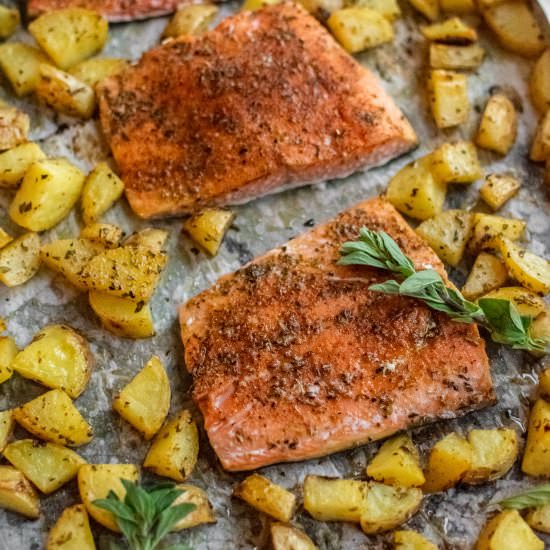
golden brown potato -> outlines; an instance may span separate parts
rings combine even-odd
[[[84,419],[67,394],[61,390],[55,389],[47,392],[15,409],[14,410],[14,417],[18,424],[37,437],[46,441],[71,446],[77,446],[85,444],[91,440],[93,435],[91,427]]]
[[[85,226],[80,233],[80,238],[96,243],[106,248],[117,248],[121,243],[124,236],[123,230],[119,227],[113,224],[101,223],[94,223]]]
[[[149,469],[159,476],[168,477],[180,482],[185,480],[190,475],[196,464],[199,450],[199,443],[197,427],[188,410],[182,410],[178,415],[167,422],[157,434],[145,458],[144,467]]]
[[[0,249],[0,281],[5,285],[9,287],[20,285],[26,282],[34,276],[38,270],[40,265],[40,237],[35,233],[27,233],[14,240],[4,247]]]
[[[120,197],[124,190],[124,185],[122,181],[111,169],[107,163],[101,161],[90,173],[87,177],[82,191],[81,204],[83,219],[86,224],[90,224],[96,222]]]
[[[197,4],[195,5],[182,5],[176,12],[165,28],[162,34],[163,38],[176,37],[184,35],[191,36],[197,36],[208,30],[209,26],[218,12],[217,6],[206,4]]]
[[[111,490],[123,501],[126,493],[126,492],[120,480],[125,479],[131,481],[137,481],[139,478],[139,471],[136,465],[130,464],[85,464],[79,467],[77,476],[78,480],[78,487],[81,499],[87,511],[98,523],[111,530],[116,532],[120,531],[113,515],[108,511],[93,504],[95,500],[106,498]]]
[[[85,508],[81,503],[73,506],[65,508],[61,515],[51,529],[49,533],[45,550],[97,550],[90,527],[88,516]]]
[[[20,23],[20,15],[18,9],[11,9],[5,6],[0,5],[0,39],[5,39],[11,36],[16,30]]]
[[[468,246],[471,253],[476,253],[482,250],[495,250],[499,248],[498,239],[503,236],[513,241],[521,239],[525,234],[526,223],[522,220],[481,213],[474,213],[474,225],[473,234]]]
[[[429,100],[433,117],[438,128],[447,128],[459,125],[467,121],[470,111],[470,104],[468,96],[467,78],[464,74],[436,69],[431,71],[428,87]]]
[[[390,21],[393,21],[397,19],[401,16],[401,10],[397,1],[398,0],[358,0],[344,3],[344,7],[358,6],[363,7],[367,7],[381,13],[384,17]],[[334,10],[328,9],[329,13]],[[302,5],[304,5],[304,1],[302,0]],[[309,11],[315,13],[311,10],[307,10]]]
[[[70,327],[63,325],[50,325],[38,332],[28,346],[18,353],[11,363],[12,369],[22,376],[50,388],[56,388],[61,389],[74,399],[82,393],[88,384],[93,366],[94,360],[87,341],[79,334]]]
[[[519,514],[517,510],[504,510],[490,520],[483,528],[476,543],[475,550],[544,550],[544,542],[535,535],[529,526]]]
[[[527,439],[522,462],[522,471],[528,475],[544,477],[550,477],[550,404],[542,399],[538,399],[533,406],[530,413],[527,435]]]
[[[0,154],[0,187],[17,188],[26,172],[34,162],[37,162],[46,158],[45,155],[37,144],[33,143],[24,143]]]
[[[215,256],[218,251],[226,232],[230,226],[234,218],[234,214],[228,210],[220,209],[208,209],[194,215],[184,222],[183,226],[183,230],[190,236],[192,240],[210,255]]]
[[[409,0],[411,5],[419,12],[431,21],[435,21],[439,18],[440,8],[440,4],[439,0]]]
[[[13,371],[12,362],[18,352],[15,342],[11,336],[0,336],[0,384],[1,384],[11,378]]]
[[[483,295],[483,298],[499,299],[513,302],[520,315],[527,316],[534,318],[544,311],[545,307],[544,300],[539,296],[533,292],[523,287],[513,286],[515,287],[502,287]]]
[[[408,435],[398,435],[384,442],[377,453],[367,466],[366,472],[369,477],[380,482],[392,485],[407,487],[415,487],[423,485],[425,481],[424,475],[420,466],[418,450],[411,439]]]
[[[502,174],[491,174],[488,175],[484,184],[480,189],[480,197],[490,206],[493,211],[499,210],[507,201],[517,194],[521,186],[520,180],[510,175]]]
[[[0,151],[11,149],[27,141],[30,124],[29,116],[15,108],[7,106],[4,107],[0,106]]]
[[[546,368],[546,369],[542,371],[539,375],[539,391],[542,397],[544,397],[548,401],[550,401],[550,368]]]
[[[10,206],[9,213],[12,220],[21,226],[32,231],[42,231],[53,227],[66,217],[79,197],[84,181],[84,174],[76,167],[64,159],[48,159],[33,163],[24,176],[21,186],[17,192]]]
[[[342,521],[359,522],[363,503],[368,486],[367,482],[357,480],[329,478],[312,475],[306,475],[303,486],[304,508],[314,519],[321,521]]]
[[[485,107],[480,123],[476,138],[476,142],[478,146],[498,153],[504,155],[508,152],[515,142],[517,134],[517,114],[514,106],[508,97],[502,94],[495,94],[490,98]]]
[[[11,42],[0,45],[0,67],[9,81],[15,92],[19,96],[27,95],[34,91],[40,79],[40,65],[48,62],[47,56],[37,48],[24,43],[16,42]]]
[[[150,250],[156,253],[160,253],[166,251],[166,244],[169,234],[167,231],[154,228],[146,228],[134,233],[125,239],[122,246],[129,247],[142,247]]]
[[[125,59],[96,57],[81,62],[70,68],[68,72],[77,79],[93,89],[102,80],[108,77],[121,72],[129,66],[129,62]]]
[[[13,411],[11,410],[0,411],[0,453],[3,451],[9,440],[13,431],[14,426]]]
[[[428,540],[419,533],[414,531],[402,530],[400,531],[395,531],[394,536],[395,550],[438,550],[438,548],[435,544]]]
[[[10,466],[6,466],[0,465],[0,507],[20,514],[34,520],[40,516],[40,504],[39,499],[31,484],[24,476],[21,472]]]
[[[108,25],[106,20],[99,14],[83,8],[68,8],[53,11],[43,14],[29,24],[28,29],[37,42],[59,68],[65,70],[102,50],[108,36]]]
[[[485,50],[476,44],[461,46],[431,43],[429,53],[430,65],[432,69],[460,70],[461,69],[474,69],[480,66],[485,56]]]
[[[435,178],[444,183],[452,183],[469,184],[481,177],[483,173],[479,160],[475,146],[472,142],[466,141],[458,141],[454,142],[446,142],[435,149],[429,156],[431,163],[430,168]]]
[[[0,248],[4,247],[8,244],[13,241],[13,237],[12,237],[2,228],[0,228]]]
[[[537,530],[546,533],[550,533],[550,504],[546,504],[535,508],[530,509],[525,517],[525,520],[530,527]]]
[[[57,444],[45,442],[40,442],[30,439],[24,439],[15,441],[7,446],[4,451],[4,457],[41,491],[46,494],[52,493],[76,476],[80,466],[86,462],[82,457],[72,450]]]
[[[464,296],[470,300],[475,300],[480,296],[497,289],[505,284],[508,278],[508,272],[503,262],[495,256],[486,252],[482,252],[477,257],[465,283],[461,291]]]
[[[477,9],[476,5],[475,0],[440,0],[441,10],[445,13],[470,14],[476,13]]]
[[[352,7],[348,8],[344,8],[334,11],[327,20],[327,24],[330,30],[340,44],[350,53],[356,53],[392,41],[394,37],[394,32],[391,23],[379,12],[373,9],[366,7]]]
[[[550,106],[550,49],[547,49],[540,57],[535,64],[531,74],[529,83],[531,98],[536,108],[540,113],[545,113]]]
[[[543,162],[550,158],[550,109],[548,109],[546,113],[539,123],[530,151],[530,159],[536,162]]]
[[[293,526],[277,522],[273,522],[270,527],[271,537],[271,542],[274,550],[317,550],[317,548],[313,542],[304,531]]]
[[[163,425],[169,410],[171,393],[169,380],[161,361],[157,356],[153,356],[145,366],[114,398],[113,407],[118,413],[148,440],[152,438]]]
[[[421,27],[420,30],[424,37],[431,41],[462,45],[469,44],[477,41],[477,33],[474,28],[469,26],[457,17],[453,17],[444,21]]]
[[[208,496],[205,491],[196,486],[184,484],[180,484],[175,487],[185,492],[174,501],[174,506],[186,503],[190,503],[195,505],[195,509],[179,521],[173,526],[172,531],[179,531],[183,529],[191,528],[201,524],[210,523],[215,523],[216,519],[211,505],[208,499]]]
[[[257,474],[253,474],[249,476],[235,488],[233,494],[246,502],[254,508],[282,522],[289,522],[293,515],[296,507],[296,499],[295,495],[261,475]]]

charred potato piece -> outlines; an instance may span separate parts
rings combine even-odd
[[[87,177],[82,192],[81,203],[83,219],[86,224],[90,224],[96,222],[120,197],[124,190],[124,185],[122,181],[111,169],[106,162],[102,162],[97,165]]]
[[[453,44],[457,44],[461,45],[470,44],[478,40],[477,33],[474,28],[469,26],[457,17],[453,17],[442,22],[434,23],[428,26],[424,26],[420,28],[421,32],[425,38],[432,41]]]
[[[550,49],[547,49],[540,57],[535,64],[530,77],[529,85],[531,98],[536,108],[540,113],[545,113],[548,108],[550,108]]]
[[[526,224],[523,220],[502,217],[494,215],[479,213],[474,213],[474,226],[472,238],[468,245],[471,252],[477,252],[480,250],[496,250],[498,247],[498,238],[504,237],[513,241],[519,240],[524,236]]]
[[[12,241],[6,246],[0,249],[0,281],[4,284],[9,287],[20,285],[26,282],[34,276],[38,270],[40,265],[40,241],[39,236],[35,233],[28,233]]]
[[[93,223],[85,226],[81,231],[80,238],[87,240],[109,249],[116,248],[120,245],[124,235],[123,229],[113,224],[101,223]]]
[[[40,513],[40,504],[38,496],[30,483],[21,472],[10,466],[6,466],[0,465],[0,507],[20,514],[31,519],[35,519],[39,517]]]
[[[550,477],[550,404],[542,399],[538,399],[532,407],[529,417],[526,445],[522,462],[522,471],[528,475],[540,477]]]
[[[38,145],[34,143],[24,143],[0,154],[0,187],[17,188],[25,174],[32,164],[45,159],[45,155]]]
[[[434,120],[438,128],[448,128],[459,125],[467,121],[470,111],[470,104],[468,96],[467,76],[456,72],[436,69],[431,71],[430,79],[428,85],[428,90],[431,109]]]
[[[90,527],[88,515],[85,508],[81,503],[73,506],[65,508],[53,527],[50,530],[47,541],[45,550],[97,550]]]
[[[68,72],[79,81],[84,83],[91,88],[95,90],[95,86],[104,79],[108,77],[121,72],[129,66],[129,62],[125,59],[111,58],[105,58],[93,58],[85,60],[70,68]]]
[[[492,291],[484,295],[483,298],[499,299],[513,302],[520,315],[535,318],[545,310],[545,302],[541,297],[526,288],[516,286],[514,287],[502,287]]]
[[[24,43],[16,42],[11,42],[0,45],[0,67],[13,88],[17,96],[22,96],[27,95],[34,91],[40,79],[40,65],[49,62],[48,58],[39,49]]]
[[[517,510],[504,510],[490,520],[483,528],[476,543],[475,550],[498,550],[502,549],[511,550],[544,550],[544,542],[536,536],[529,526],[519,514]]]
[[[253,474],[248,477],[236,487],[233,494],[246,502],[254,508],[280,521],[287,522],[292,518],[296,507],[296,497],[290,492],[265,477],[258,474]]]
[[[415,9],[430,21],[435,21],[439,18],[440,8],[440,4],[439,0],[409,0],[414,9]]]
[[[313,542],[304,531],[293,526],[286,524],[277,522],[273,522],[270,527],[271,539],[273,550],[317,550],[317,548]]]
[[[460,46],[432,43],[429,51],[430,65],[432,69],[460,70],[463,69],[475,69],[481,65],[485,56],[485,50],[476,44],[464,46]]]
[[[20,23],[20,15],[18,9],[11,9],[4,6],[0,4],[0,39],[5,39],[11,36],[15,31]]]
[[[218,251],[227,230],[230,226],[234,218],[234,214],[229,211],[221,209],[208,209],[191,217],[184,223],[183,228],[186,233],[190,236],[192,240],[209,254],[214,257]]]
[[[525,516],[525,520],[530,527],[538,531],[546,533],[550,533],[550,504],[546,504],[541,506],[534,508],[528,511],[527,515]]]
[[[0,412],[0,453],[4,450],[13,431],[14,425],[13,413],[12,410],[5,410]]]
[[[0,384],[8,380],[12,376],[13,372],[12,362],[18,352],[15,342],[11,336],[0,336]]]
[[[466,141],[458,141],[443,143],[429,155],[431,162],[431,171],[438,180],[443,183],[452,183],[469,184],[481,177],[483,173],[479,160],[475,146],[472,142]]]
[[[521,186],[521,184],[518,179],[510,175],[502,174],[491,174],[488,175],[484,184],[480,189],[480,195],[484,202],[490,206],[493,211],[499,210],[505,203],[518,193]]]
[[[216,522],[215,516],[207,495],[205,491],[198,487],[192,485],[180,484],[175,487],[185,492],[175,500],[173,506],[186,503],[190,503],[195,505],[195,509],[174,525],[171,531],[177,531],[197,526],[197,525]]]
[[[541,162],[550,159],[550,109],[548,109],[546,113],[539,123],[530,151],[530,159],[536,162]]]
[[[508,97],[502,94],[494,94],[488,101],[482,116],[476,138],[476,144],[480,147],[493,151],[502,155],[506,155],[513,145],[516,139],[517,133],[517,114],[514,106]]]
[[[28,133],[30,126],[30,120],[28,115],[17,109],[8,106],[4,107],[0,106],[0,151],[11,149],[27,141]]]
[[[163,39],[171,37],[175,38],[179,36],[197,36],[208,30],[209,24],[212,22],[218,11],[217,6],[206,4],[199,4],[195,5],[184,5],[179,8],[167,25],[162,34]]]
[[[395,550],[438,550],[438,547],[419,533],[414,531],[403,530],[399,531],[395,531],[394,536]]]

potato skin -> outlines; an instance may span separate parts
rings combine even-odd
[[[550,49],[546,49],[542,54],[535,64],[530,77],[529,86],[532,101],[537,110],[541,113],[545,113],[550,106]]]
[[[550,477],[550,404],[542,399],[538,399],[532,407],[529,417],[526,445],[522,462],[522,471],[529,475],[539,477]]]
[[[11,242],[0,250],[0,282],[9,287],[17,286],[23,284],[32,278],[36,273],[40,266],[40,238],[35,232],[31,232],[25,234]]]
[[[509,98],[502,94],[494,94],[488,101],[482,116],[476,139],[476,143],[479,147],[493,151],[502,155],[506,155],[513,145],[516,139],[518,123],[516,110]]]
[[[317,548],[311,539],[307,536],[305,532],[293,526],[277,522],[273,522],[270,527],[271,537],[271,541],[273,546],[273,550],[287,550],[291,549],[296,550],[317,550]]]

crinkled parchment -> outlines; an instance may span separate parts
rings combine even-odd
[[[468,80],[473,109],[468,123],[453,131],[437,131],[428,114],[425,92],[427,45],[417,30],[421,19],[407,11],[404,18],[396,23],[397,41],[359,56],[359,61],[377,73],[418,132],[421,145],[416,151],[380,168],[354,176],[268,197],[234,209],[238,216],[217,257],[209,259],[180,234],[181,220],[156,221],[153,225],[170,231],[169,249],[170,261],[152,303],[157,335],[143,342],[120,339],[103,330],[87,303],[86,296],[75,291],[62,278],[44,269],[29,283],[14,289],[0,288],[0,315],[8,320],[8,330],[23,348],[40,328],[51,323],[66,323],[80,331],[89,340],[97,363],[89,387],[76,403],[94,428],[94,441],[78,451],[90,462],[142,462],[148,445],[110,409],[114,393],[130,380],[153,353],[163,358],[172,382],[172,413],[183,406],[192,408],[199,423],[200,417],[189,398],[190,379],[184,368],[176,314],[178,305],[212,284],[220,276],[304,231],[305,221],[323,222],[354,203],[382,192],[391,176],[410,160],[420,156],[447,139],[473,137],[481,110],[493,85],[517,96],[521,112],[518,141],[506,159],[479,151],[486,171],[506,171],[515,174],[524,183],[519,195],[503,207],[503,213],[527,220],[531,250],[550,256],[550,203],[543,189],[541,169],[526,160],[537,117],[527,98],[527,79],[532,63],[499,49],[482,30],[482,44],[489,50],[486,62]],[[173,536],[199,550],[218,550],[262,547],[267,540],[266,520],[245,505],[231,498],[232,487],[244,476],[223,473],[203,433],[200,459],[190,481],[206,489],[215,509],[218,524],[201,527]],[[479,487],[464,487],[424,498],[423,508],[406,526],[420,530],[445,549],[470,549],[485,518],[488,503],[534,483],[522,477],[517,466],[504,479]],[[528,401],[534,390],[536,374],[544,363],[522,353],[489,343],[488,348],[499,404],[456,421],[445,421],[413,431],[414,437],[424,452],[444,433],[476,427],[512,426],[524,433]],[[57,116],[27,100],[15,100],[5,84],[1,95],[31,114],[33,121],[32,138],[38,140],[48,155],[66,157],[85,170],[109,156],[95,121],[81,122]],[[79,501],[75,481],[42,500],[43,515],[34,522],[0,510],[0,548],[4,550],[37,549],[43,546],[46,533],[65,506]],[[337,476],[359,476],[379,445],[373,444],[305,463],[268,467],[262,472],[299,495],[302,479],[309,473]],[[356,526],[340,523],[323,524],[299,513],[295,521],[303,526],[321,549],[385,548],[391,537],[365,537]],[[143,51],[156,44],[167,19],[111,26],[110,40],[102,55],[137,59]],[[15,375],[0,388],[0,409],[14,407],[41,393],[44,389]],[[480,182],[469,187],[460,186],[449,193],[448,206],[464,208],[484,208],[477,203]],[[105,215],[105,221],[119,224],[128,232],[148,225],[134,217],[123,200]],[[81,223],[75,210],[66,220],[42,237],[46,240],[77,235]],[[5,214],[11,195],[1,193],[2,226],[15,234],[20,233]],[[111,535],[94,526],[100,547],[105,547]],[[466,270],[457,268],[451,274],[456,283],[462,284]],[[239,8],[236,3],[224,6],[219,18]],[[14,39],[29,41],[29,36],[21,31]]]

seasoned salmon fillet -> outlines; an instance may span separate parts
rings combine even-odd
[[[186,366],[193,377],[193,397],[203,415],[209,440],[224,468],[231,471],[248,470],[280,462],[310,459],[383,438],[403,429],[441,419],[452,418],[495,402],[485,345],[476,326],[455,322],[414,299],[368,291],[369,285],[388,279],[387,272],[363,266],[338,266],[339,249],[343,242],[356,239],[361,226],[388,232],[413,261],[417,269],[434,268],[447,280],[441,261],[389,203],[381,198],[361,203],[323,225],[262,256],[232,274],[223,277],[212,287],[180,307],[180,319]]]
[[[131,207],[139,216],[146,217],[190,213],[202,207],[238,203],[292,186],[346,176],[361,168],[382,163],[410,149],[416,142],[414,131],[375,77],[344,51],[321,25],[301,7],[293,4],[281,4],[253,12],[243,12],[226,19],[213,30],[199,37],[180,37],[146,53],[136,66],[103,82],[99,89],[100,116],[103,129],[119,167]]]

